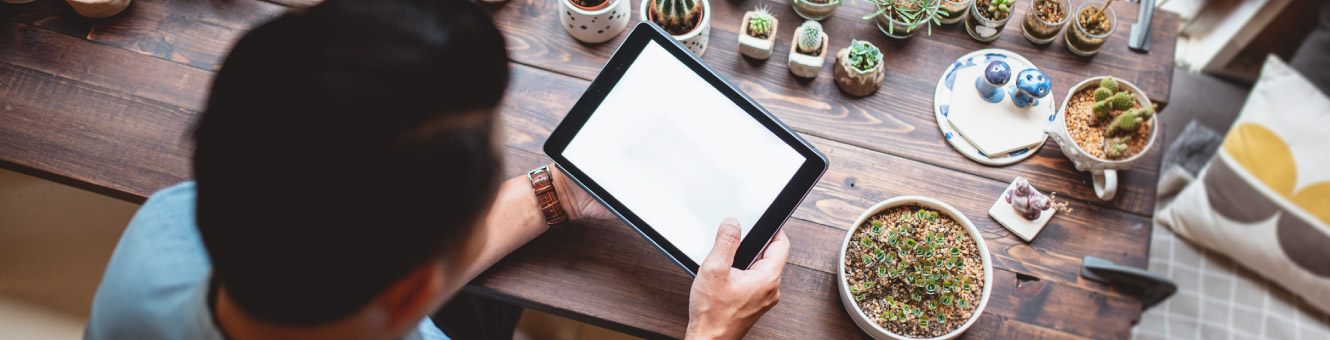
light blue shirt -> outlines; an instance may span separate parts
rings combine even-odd
[[[84,335],[85,339],[224,339],[214,321],[208,299],[211,273],[210,262],[196,227],[195,218],[195,182],[185,182],[155,193],[138,211],[123,234],[112,256],[93,302],[92,312]],[[440,340],[449,339],[426,317],[418,324],[417,329],[403,338],[414,340]]]

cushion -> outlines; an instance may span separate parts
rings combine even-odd
[[[1216,154],[1194,182],[1181,191],[1173,202],[1156,214],[1156,221],[1200,246],[1224,255],[1286,289],[1322,311],[1330,311],[1330,149],[1330,132],[1330,100],[1307,80],[1277,58],[1269,57],[1259,79],[1241,112]]]

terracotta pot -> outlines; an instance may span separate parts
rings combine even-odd
[[[851,48],[847,47],[840,50],[836,55],[837,61],[837,65],[834,72],[835,82],[842,90],[854,96],[866,96],[875,92],[879,89],[885,78],[885,70],[884,63],[879,61],[875,67],[866,71],[862,71],[850,65],[847,56]]]

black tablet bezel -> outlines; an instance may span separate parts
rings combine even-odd
[[[647,21],[639,24],[618,49],[567,115],[558,125],[544,144],[544,150],[562,171],[608,207],[614,213],[669,256],[692,275],[696,275],[700,264],[695,262],[627,208],[563,155],[563,151],[640,54],[649,42],[655,42],[697,74],[806,159],[774,201],[757,221],[739,221],[743,223],[755,223],[753,227],[742,241],[734,258],[734,267],[742,269],[748,268],[824,173],[828,163],[826,157],[727,80],[721,76],[654,23]]]

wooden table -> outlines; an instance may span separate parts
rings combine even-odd
[[[1053,97],[1060,103],[1067,87],[1089,76],[1108,74],[1136,83],[1162,104],[1168,100],[1178,16],[1161,12],[1154,17],[1153,52],[1139,55],[1126,49],[1127,28],[1136,19],[1136,4],[1115,2],[1120,28],[1096,58],[1071,56],[1060,38],[1050,46],[1034,46],[1020,35],[1022,0],[999,41],[976,43],[956,24],[903,41],[886,38],[871,22],[859,19],[870,5],[850,2],[822,24],[831,37],[831,52],[847,45],[851,38],[869,40],[883,49],[888,74],[881,92],[863,99],[848,98],[833,85],[830,66],[811,82],[793,78],[786,67],[787,40],[800,21],[785,0],[712,0],[713,28],[705,60],[830,157],[830,170],[785,226],[794,246],[783,276],[782,301],[753,327],[750,338],[863,338],[840,304],[834,275],[839,244],[852,220],[871,204],[900,194],[936,197],[958,208],[977,224],[992,252],[995,270],[991,301],[981,319],[966,335],[972,338],[1125,338],[1140,313],[1140,300],[1113,288],[1078,276],[1082,256],[1093,255],[1144,269],[1148,257],[1149,221],[1161,147],[1157,147],[1121,176],[1118,198],[1108,203],[1095,200],[1088,173],[1077,172],[1053,142],[1026,161],[1007,167],[986,167],[970,161],[950,148],[938,131],[930,105],[935,81],[950,62],[971,50],[1003,47],[1028,57],[1054,80]],[[203,106],[211,78],[232,43],[249,28],[306,1],[258,1],[136,0],[126,12],[105,20],[81,19],[61,1],[45,0],[25,5],[0,4],[0,166],[140,203],[153,191],[190,178],[188,129]],[[538,238],[471,283],[470,290],[605,327],[647,337],[679,337],[685,329],[690,278],[621,222],[586,223]],[[502,115],[507,124],[507,174],[514,175],[548,161],[539,147],[626,34],[602,45],[578,44],[559,27],[556,0],[515,0],[492,8],[509,46],[514,77]],[[988,206],[1015,176],[1026,176],[1070,203],[1075,212],[1058,214],[1040,237],[1027,244],[985,216]],[[781,20],[775,56],[766,62],[746,60],[737,54],[736,32],[742,12],[757,5],[768,5]]]

